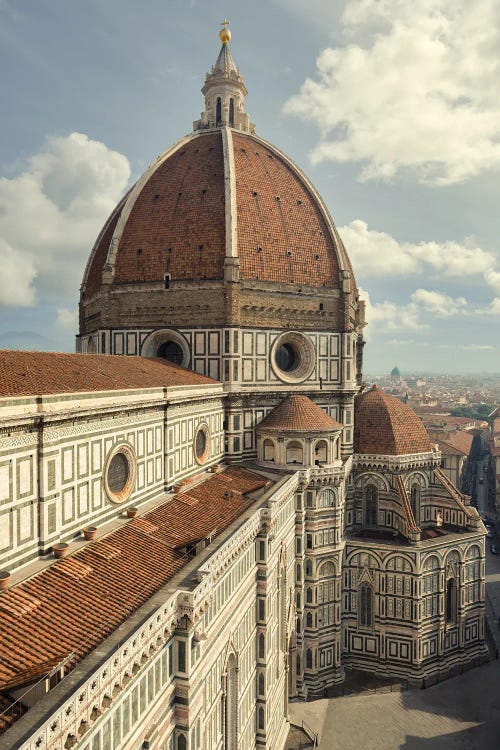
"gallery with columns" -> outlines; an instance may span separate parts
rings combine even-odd
[[[76,354],[0,351],[0,595],[0,750],[137,750],[283,750],[290,728],[290,700],[312,700],[343,684],[349,670],[360,670],[421,688],[488,660],[484,629],[485,568],[484,527],[475,508],[440,469],[441,456],[415,412],[393,395],[363,385],[364,309],[348,254],[320,195],[292,159],[257,134],[244,105],[247,89],[230,50],[231,34],[224,21],[219,54],[202,87],[205,105],[192,130],[156,159],[112,211],[90,252],[81,287]]]

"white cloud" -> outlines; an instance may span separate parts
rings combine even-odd
[[[447,241],[440,243],[434,241],[416,243],[400,242],[387,233],[369,229],[366,222],[358,219],[338,229],[356,269],[364,276],[382,276],[435,272],[450,277],[457,277],[483,274],[490,285],[495,281],[500,285],[500,273],[494,272],[495,256],[467,241],[464,245],[453,241]]]
[[[398,304],[387,300],[377,303],[371,301],[369,293],[359,288],[360,298],[365,301],[367,326],[365,330],[365,338],[370,339],[374,331],[415,331],[429,328],[429,324],[421,316],[429,315],[436,317],[446,318],[467,312],[467,300],[462,297],[453,298],[441,292],[419,288],[412,293],[407,304]],[[394,338],[386,342],[394,345],[416,343],[409,340]]]
[[[58,308],[57,311],[56,325],[61,328],[76,332],[78,324],[78,314],[77,309]]]
[[[421,182],[440,185],[462,182],[486,170],[500,167],[500,101],[498,97],[498,82],[500,75],[500,6],[496,0],[412,0],[347,0],[343,17],[344,45],[323,50],[317,60],[317,78],[305,80],[299,92],[286,103],[285,111],[316,123],[322,135],[312,154],[312,161],[359,162],[363,164],[361,179],[388,179],[405,170],[415,171]]]
[[[500,295],[500,272],[493,269],[488,269],[485,273],[485,279],[487,283],[491,286],[496,293]]]
[[[464,312],[467,305],[466,299],[462,297],[453,298],[446,294],[436,291],[431,291],[420,288],[411,293],[410,300],[425,310],[439,317],[449,317]]]
[[[495,297],[487,307],[478,309],[475,311],[479,314],[482,314],[494,316],[500,316],[500,297]]]
[[[75,304],[85,262],[104,221],[126,189],[130,174],[129,162],[125,156],[80,133],[73,133],[65,137],[49,138],[43,150],[29,159],[24,172],[11,179],[0,178],[0,235],[9,247],[10,276],[12,285],[7,281],[0,282],[0,301],[5,305],[34,304],[35,298],[49,295],[57,303]]]
[[[365,301],[367,326],[365,330],[365,337],[368,341],[375,330],[397,331],[406,330],[417,330],[429,327],[419,319],[419,307],[414,301],[410,301],[407,305],[399,305],[388,300],[378,303],[372,303],[368,292],[359,288],[360,298]]]
[[[479,351],[494,350],[494,346],[490,345],[469,344],[471,345],[464,345],[460,347],[458,348],[460,348],[467,351]]]
[[[17,306],[30,306],[34,304],[34,290],[32,285],[36,276],[36,269],[32,258],[28,255],[24,255],[16,251],[4,240],[0,238],[0,256],[1,260],[0,279],[0,307]]]

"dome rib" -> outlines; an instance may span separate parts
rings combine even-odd
[[[413,410],[393,395],[386,393],[375,385],[368,391],[356,396],[355,403],[354,452],[359,454],[382,455],[404,455],[431,452],[432,449],[428,435],[422,422]]]

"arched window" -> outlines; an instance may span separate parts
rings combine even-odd
[[[187,743],[186,742],[186,737],[182,734],[181,733],[178,737],[177,742],[177,750],[186,750]]]
[[[308,669],[312,669],[313,665],[313,661],[312,650],[307,648],[306,653],[306,668]]]
[[[326,488],[321,491],[318,498],[318,504],[320,508],[335,507],[336,496],[334,490],[330,489],[331,488]]]
[[[359,608],[358,612],[359,620],[359,625],[362,627],[373,627],[373,590],[371,585],[365,583],[361,585],[359,592]]]
[[[237,746],[237,723],[238,701],[236,657],[232,653],[227,662],[226,675],[225,717],[225,750],[236,750]]]
[[[262,730],[265,728],[265,716],[263,707],[259,707],[258,712],[258,728]]]
[[[265,656],[265,637],[263,633],[260,633],[258,637],[258,657],[262,660]]]
[[[306,627],[308,628],[312,628],[313,626],[313,617],[311,612],[307,612],[306,617]]]
[[[230,97],[229,108],[229,124],[232,128],[234,125],[234,99]]]
[[[301,660],[300,655],[297,655],[296,658],[296,671],[297,675],[300,675],[301,671]]]
[[[313,593],[312,588],[308,587],[306,590],[306,602],[309,603],[313,603]]]
[[[413,484],[411,488],[410,497],[411,507],[414,519],[417,525],[419,524],[420,520],[420,514],[419,510],[420,502],[420,486],[417,484]]]
[[[327,463],[328,459],[328,445],[326,441],[322,440],[316,443],[315,448],[315,453],[314,457],[316,466],[322,463]]]
[[[301,565],[299,564],[297,564],[296,569],[296,578],[297,582],[300,582],[302,579],[302,574]]]
[[[261,673],[258,678],[258,691],[259,695],[264,695],[265,691],[265,678],[263,673]]]
[[[456,581],[453,577],[447,581],[446,596],[446,621],[449,623],[455,623],[457,620],[457,586]]]
[[[305,568],[306,576],[311,577],[313,574],[313,564],[311,560],[307,559],[305,563]]]
[[[222,119],[222,108],[221,97],[217,97],[216,104],[216,122],[217,124],[221,123]]]
[[[301,622],[299,618],[297,618],[296,621],[296,632],[299,633],[301,632]]]
[[[376,526],[378,519],[378,489],[373,485],[367,485],[365,492],[365,525],[370,526]]]
[[[300,442],[296,441],[291,441],[287,443],[286,450],[286,464],[303,464],[303,448]]]
[[[265,439],[263,445],[263,460],[270,462],[275,462],[275,446],[273,441],[269,439]]]

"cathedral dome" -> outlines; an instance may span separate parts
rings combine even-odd
[[[167,274],[171,281],[208,280],[224,280],[227,264],[239,266],[239,279],[334,288],[342,288],[342,271],[352,272],[345,250],[323,202],[305,176],[294,163],[276,148],[253,134],[222,127],[196,131],[170,148],[154,162],[113,212],[96,242],[84,277],[82,290],[84,297],[93,296],[107,280],[113,284],[164,283]]]
[[[430,452],[432,449],[428,435],[422,422],[413,410],[396,397],[383,391],[375,385],[369,390],[356,397],[354,415],[355,420],[354,437],[354,452],[359,454],[382,455],[404,455]]]
[[[229,48],[230,33],[225,22],[221,35],[222,46],[215,64],[207,74],[202,91],[205,97],[205,110],[194,124],[193,133],[181,139],[156,159],[112,212],[95,243],[83,278],[82,303],[86,302],[103,290],[128,285],[146,285],[170,288],[170,284],[206,281],[248,281],[334,289],[356,294],[351,265],[325,204],[307,178],[294,162],[273,146],[255,134],[255,128],[245,110],[244,101],[247,91]]]

